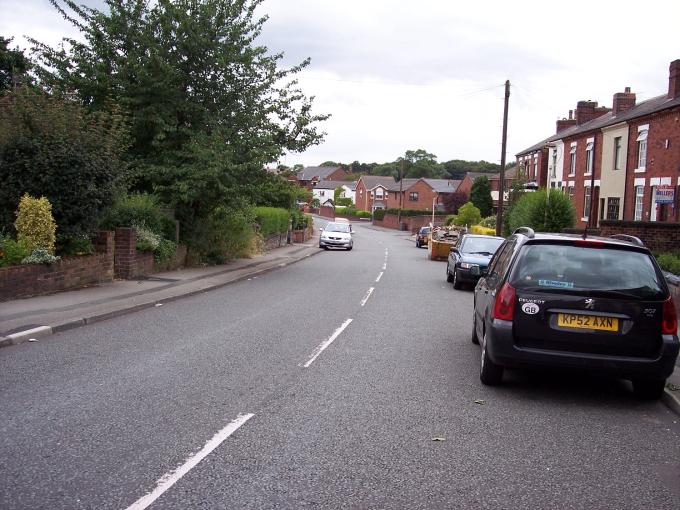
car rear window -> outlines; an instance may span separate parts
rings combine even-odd
[[[510,279],[511,285],[518,289],[531,289],[536,291],[576,293],[619,295],[642,299],[663,299],[665,295],[664,287],[660,282],[660,277],[649,255],[642,252],[603,248],[593,248],[570,245],[538,244],[528,244],[523,247]]]
[[[498,248],[504,241],[504,239],[488,237],[467,237],[464,241],[461,247],[460,251],[472,254],[477,253],[493,255]]]
[[[430,228],[428,227],[423,227],[420,229],[420,233],[422,234],[426,234],[430,232]]]

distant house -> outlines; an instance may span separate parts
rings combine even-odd
[[[456,192],[461,181],[457,180],[419,178],[404,178],[401,183],[392,177],[376,176],[362,176],[357,183],[355,204],[357,208],[369,211],[373,211],[377,209],[384,209],[397,208],[422,210],[443,209],[443,198],[447,194]]]
[[[322,167],[306,167],[297,172],[296,176],[298,185],[306,188],[312,190],[318,182],[326,180],[342,180],[347,173],[341,166],[328,167],[320,166]]]
[[[316,185],[312,188],[313,198],[317,198],[322,204],[329,199],[334,200],[335,192],[336,188],[342,188],[343,190],[339,196],[343,198],[350,198],[354,204],[355,202],[355,193],[357,182],[348,181],[343,181],[323,180],[316,183]]]

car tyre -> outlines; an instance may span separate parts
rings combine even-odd
[[[504,370],[501,366],[496,364],[489,358],[487,350],[487,334],[485,331],[482,343],[481,354],[480,377],[481,382],[485,385],[494,386],[501,384]]]
[[[479,340],[478,336],[476,332],[476,314],[473,308],[473,320],[471,338],[471,342],[474,344],[479,345]]]
[[[416,248],[420,248],[421,246],[420,242],[418,241],[416,241]]]
[[[449,270],[449,266],[447,262],[446,272],[447,278],[447,282],[451,283],[452,281],[453,283],[453,278]]]
[[[347,251],[351,251],[353,248],[353,246],[349,246],[347,249]]]
[[[461,289],[462,285],[457,275],[457,271],[454,266],[453,278],[452,281],[454,289]]]
[[[666,383],[665,379],[635,379],[632,381],[634,394],[641,400],[658,400],[663,394]]]

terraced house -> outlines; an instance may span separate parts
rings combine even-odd
[[[558,188],[569,194],[576,208],[578,227],[597,226],[601,219],[662,222],[680,222],[679,208],[680,170],[680,59],[670,62],[668,91],[637,104],[636,94],[627,87],[621,92],[614,94],[611,108],[599,106],[595,101],[578,101],[575,112],[569,111],[569,117],[557,121],[556,133],[516,155],[518,166],[527,178],[542,187]]]

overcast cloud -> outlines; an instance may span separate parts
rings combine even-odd
[[[611,108],[612,95],[630,85],[640,101],[667,92],[669,62],[680,57],[678,33],[680,2],[653,0],[645,2],[572,1],[563,3],[488,1],[483,2],[367,0],[266,0],[259,11],[270,15],[260,41],[274,51],[285,51],[285,64],[293,65],[310,56],[313,63],[299,77],[306,94],[316,96],[315,111],[334,115],[324,125],[326,141],[302,154],[289,154],[282,163],[312,165],[327,161],[390,162],[410,149],[422,148],[437,155],[440,161],[455,159],[500,161],[500,150],[504,80],[511,80],[508,161],[514,160],[515,153],[554,133],[555,120],[574,108],[578,100],[591,99]],[[15,43],[27,46],[20,36],[29,35],[52,44],[73,31],[45,0],[0,0],[3,14],[0,24],[0,35],[15,37]]]

